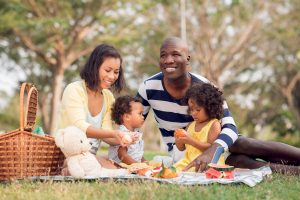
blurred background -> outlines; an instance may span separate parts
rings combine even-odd
[[[166,36],[179,36],[188,42],[191,58],[190,71],[203,75],[223,90],[226,98],[241,134],[251,137],[267,140],[271,139],[288,143],[300,147],[300,5],[300,1],[294,0],[255,1],[249,0],[156,0],[67,0],[63,1],[53,0],[0,0],[0,132],[7,132],[19,127],[19,95],[20,83],[25,81],[35,84],[39,92],[39,109],[37,123],[47,133],[53,132],[62,92],[67,83],[79,79],[79,72],[91,52],[98,44],[109,43],[119,49],[123,57],[127,89],[123,93],[135,94],[141,81],[159,71],[158,62],[160,45]],[[146,150],[157,150],[161,148],[160,135],[151,114],[143,127]]]

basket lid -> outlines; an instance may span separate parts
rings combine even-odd
[[[20,92],[20,130],[23,131],[23,130],[32,131],[33,127],[34,127],[37,113],[38,99],[38,93],[36,88],[33,84],[27,83],[22,83],[21,89]],[[25,97],[27,93],[27,97],[25,102]]]

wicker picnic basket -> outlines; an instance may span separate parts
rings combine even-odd
[[[20,96],[20,128],[10,132],[0,135],[0,181],[14,180],[32,176],[55,175],[59,175],[64,160],[64,156],[60,149],[55,145],[54,138],[50,136],[43,136],[32,133],[35,122],[37,110],[38,92],[34,85],[26,83],[23,83],[21,87]],[[26,105],[24,102],[26,94],[27,94]]]

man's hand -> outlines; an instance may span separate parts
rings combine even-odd
[[[220,146],[220,144],[215,143],[211,145],[211,147],[206,150],[203,154],[199,156],[186,166],[182,171],[187,171],[189,169],[193,167],[195,167],[195,172],[202,172],[207,169],[207,166],[211,161],[218,146]]]

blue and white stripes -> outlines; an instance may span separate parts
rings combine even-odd
[[[156,74],[143,82],[140,86],[137,95],[142,98],[144,107],[144,114],[146,117],[151,107],[153,109],[155,118],[158,123],[159,128],[161,132],[163,140],[168,147],[168,151],[172,151],[175,142],[174,135],[174,130],[177,128],[184,128],[194,119],[189,115],[187,113],[187,105],[184,104],[181,99],[179,100],[175,99],[165,90],[162,81],[164,75],[160,72],[161,73]],[[221,119],[222,129],[221,133],[216,141],[218,143],[226,149],[231,146],[238,136],[237,129],[233,118],[232,118],[226,102],[225,101],[223,106],[224,110],[224,117]],[[193,83],[198,82],[209,82],[208,80],[201,76],[191,73],[190,73]]]

